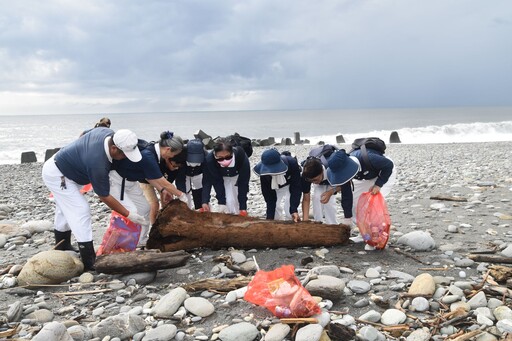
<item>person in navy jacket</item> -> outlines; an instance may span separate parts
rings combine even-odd
[[[301,196],[301,169],[296,159],[286,152],[282,155],[275,149],[268,149],[263,152],[261,156],[261,161],[252,169],[260,178],[261,190],[267,206],[266,211],[266,219],[272,220],[275,219],[281,220],[285,218],[291,219],[295,222],[301,221],[298,212]]]
[[[206,157],[206,166],[204,169],[203,179],[202,208],[205,211],[210,211],[210,194],[212,187],[215,189],[217,199],[219,206],[219,212],[234,214],[239,214],[242,216],[247,216],[247,196],[249,188],[250,172],[250,165],[248,157],[242,147],[238,146],[233,146],[229,140],[225,138],[220,138],[215,141],[213,149]]]
[[[190,139],[183,150],[186,151],[186,159],[185,163],[182,167],[183,171],[179,173],[176,179],[177,185],[180,190],[182,185],[187,196],[189,205],[189,208],[198,210],[202,208],[203,176],[206,157],[208,153],[204,148],[204,145],[201,139]]]
[[[350,155],[359,165],[359,170],[353,180],[354,189],[353,194],[354,201],[353,208],[354,217],[359,198],[362,193],[370,191],[373,194],[381,193],[385,199],[388,196],[392,188],[396,181],[396,168],[392,160],[380,152],[370,148],[366,148],[370,164],[365,164],[361,149],[357,149],[351,152]]]
[[[163,176],[160,166],[162,162],[180,153],[183,147],[183,142],[181,138],[168,131],[161,133],[159,142],[153,143],[148,143],[139,139],[138,148],[142,157],[141,161],[137,163],[127,162],[124,160],[114,161],[110,177],[111,184],[110,189],[113,196],[126,206],[136,210],[138,214],[144,217],[144,221],[141,225],[141,234],[139,240],[138,246],[144,247],[148,237],[150,222],[150,205],[144,194],[139,182],[143,183],[147,182],[160,192],[162,201],[166,202],[175,197],[182,201],[187,202],[186,194],[179,190]]]
[[[98,195],[99,199],[112,209],[136,222],[140,222],[144,220],[136,211],[124,206],[110,191],[109,174],[113,161],[125,159],[129,162],[135,163],[141,160],[141,155],[137,147],[137,137],[133,132],[123,129],[116,132],[104,127],[95,129],[59,150],[56,154],[45,162],[42,171],[43,181],[53,194],[56,206],[55,217],[55,241],[60,244],[55,248],[61,250],[73,250],[70,241],[72,231],[78,243],[80,255],[85,269],[90,270],[94,269],[95,253],[93,242],[90,207],[86,199],[80,192],[81,187],[91,182],[94,192]]]

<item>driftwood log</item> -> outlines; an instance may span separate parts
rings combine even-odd
[[[471,255],[468,255],[468,258],[476,262],[500,263],[510,264],[512,264],[512,257],[501,256],[497,255],[474,254],[469,254]]]
[[[252,217],[244,217],[220,213],[208,212],[201,213],[188,209],[187,205],[175,199],[162,209],[156,221],[151,230],[147,246],[151,249],[158,249],[165,252],[180,250],[188,250],[202,247],[217,249],[229,247],[244,248],[267,248],[313,246],[312,247],[342,245],[347,244],[350,236],[350,227],[346,225],[328,225],[312,222],[302,222],[298,223],[260,219]]]
[[[190,256],[191,255],[183,251],[164,253],[153,250],[148,250],[144,251],[140,250],[138,251],[124,252],[98,256],[95,263],[96,271],[109,274],[118,273],[129,274],[127,273],[149,272],[164,269],[179,267],[185,265]]]

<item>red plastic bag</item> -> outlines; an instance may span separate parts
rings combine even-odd
[[[364,242],[378,249],[383,249],[387,244],[389,237],[391,222],[389,214],[385,200],[381,193],[373,195],[369,192],[365,192],[360,197],[358,201],[356,213],[357,225]]]
[[[135,250],[139,240],[141,231],[141,224],[136,224],[131,221],[117,212],[112,210],[109,227],[105,233],[101,244],[97,252],[97,255],[116,253],[131,251]]]
[[[257,271],[252,281],[248,284],[248,288],[244,296],[245,300],[254,304],[265,307],[271,311],[274,315],[280,318],[297,317],[308,317],[320,313],[321,309],[311,295],[302,285],[294,273],[294,265],[285,265],[270,272],[261,270]]]

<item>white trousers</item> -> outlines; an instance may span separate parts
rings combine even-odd
[[[149,220],[150,206],[144,194],[142,189],[137,181],[125,181],[124,194],[123,200],[121,200],[122,178],[116,171],[111,171],[109,175],[110,177],[110,194],[124,206],[129,212],[134,211],[146,219],[147,223],[141,226],[141,234],[139,240],[138,246],[144,246],[147,242],[149,230]]]
[[[231,177],[223,177],[226,197],[226,204],[227,210],[229,214],[234,214],[238,215],[240,212],[239,208],[238,195],[238,187],[235,185],[238,179],[238,175]]]
[[[192,190],[197,190],[202,188],[202,184],[203,174],[197,174],[199,175],[191,176],[186,175],[186,193],[188,201],[188,205],[191,210],[195,210],[194,200],[193,199]]]
[[[55,204],[56,204],[54,224],[57,231],[65,232],[71,230],[77,242],[88,242],[93,240],[92,235],[92,231],[90,207],[84,195],[79,192],[82,186],[68,178],[64,177],[65,184],[65,188],[61,188],[61,184],[63,175],[57,167],[53,156],[44,163],[42,171],[42,177],[45,184],[53,194]]]
[[[276,190],[277,202],[276,200],[275,220],[282,220],[291,219],[290,210],[290,195],[289,186],[285,186]]]
[[[332,187],[328,185],[324,185],[312,184],[312,188],[313,192],[312,196],[313,216],[315,221],[322,222],[325,216],[325,224],[338,224],[336,216],[337,211],[336,204],[336,196],[332,195],[328,203],[323,205],[321,202],[321,195],[325,192],[332,189]]]
[[[353,195],[353,209],[352,207],[353,215],[353,219],[355,222],[358,201],[362,193],[367,192],[375,183],[378,178],[366,180],[359,180],[353,179],[354,188]],[[381,188],[380,192],[385,199],[389,195],[394,185],[395,185],[397,176],[396,167],[394,167],[392,173],[389,178],[387,182]]]

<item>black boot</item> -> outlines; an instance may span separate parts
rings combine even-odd
[[[96,255],[94,249],[93,243],[94,242],[91,241],[87,242],[80,242],[78,243],[79,247],[79,250],[82,262],[83,262],[85,271],[95,270],[94,264],[96,259]]]
[[[78,253],[78,250],[74,248],[71,244],[71,231],[67,231],[63,232],[56,230],[54,230],[54,232],[56,244],[58,244],[55,248],[55,250],[61,250],[63,251],[70,250]]]

